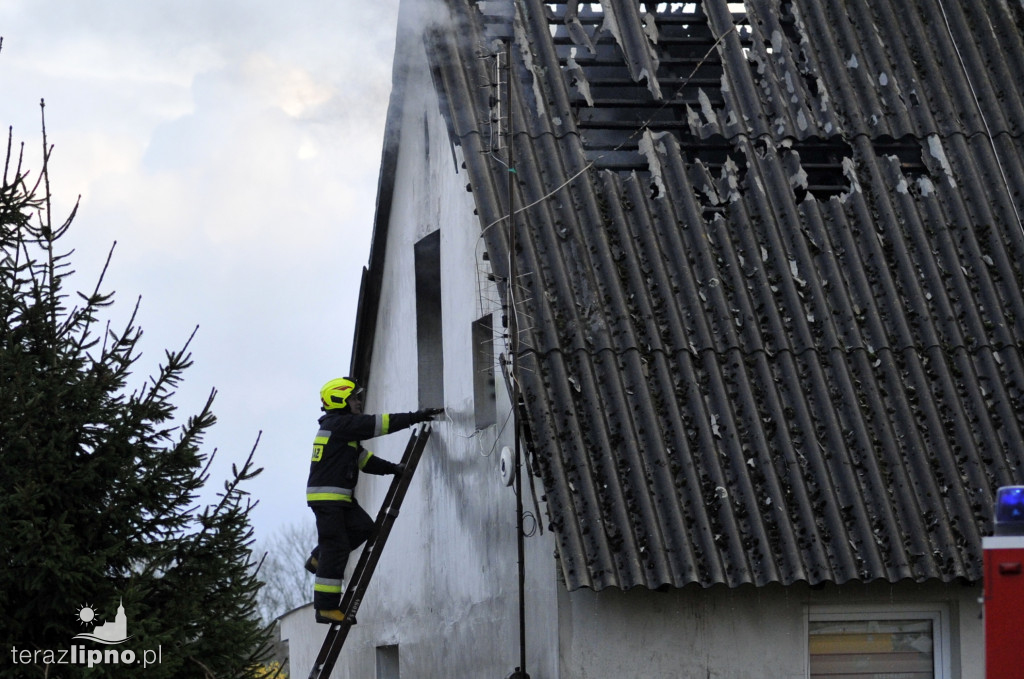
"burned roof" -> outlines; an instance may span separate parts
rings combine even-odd
[[[796,0],[565,3],[446,1],[452,20],[428,32],[427,50],[454,144],[460,145],[491,262],[499,279],[508,276],[509,223],[517,230],[516,281],[523,319],[521,373],[531,461],[540,476],[566,585],[571,589],[890,580],[981,580],[981,536],[990,530],[994,488],[1024,481],[1024,358],[1024,255],[1022,133],[1024,122],[1024,9],[1019,2]],[[503,49],[511,47],[511,88],[503,88]]]

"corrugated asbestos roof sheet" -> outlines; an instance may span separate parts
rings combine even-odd
[[[659,3],[608,0],[598,4],[447,0],[453,23],[435,26],[427,36],[428,52],[455,144],[461,145],[491,261],[499,277],[507,273],[507,151],[498,144],[509,107],[513,113],[516,218],[526,331],[522,378],[533,459],[543,484],[563,574],[569,589],[763,583],[981,579],[981,536],[989,531],[994,488],[1024,481],[1024,359],[1024,257],[1022,137],[1024,122],[1024,7],[1016,0],[959,3],[953,0],[766,0]],[[511,104],[496,83],[495,59],[505,36],[513,41],[514,93]]]

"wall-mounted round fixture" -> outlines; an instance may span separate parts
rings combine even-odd
[[[510,487],[513,483],[515,474],[514,461],[514,452],[510,447],[506,446],[502,448],[500,458],[500,472],[503,484]]]

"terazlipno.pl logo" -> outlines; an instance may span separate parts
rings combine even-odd
[[[108,646],[108,648],[93,648],[80,644],[73,644],[67,649],[20,649],[15,646],[11,648],[12,661],[16,665],[84,665],[90,668],[100,664],[141,665],[143,668],[160,663],[162,658],[162,648],[142,650],[140,655],[130,648],[112,648],[133,638],[127,631],[127,618],[122,602],[120,602],[113,620],[99,622],[98,612],[90,605],[84,605],[78,608],[77,619],[81,625],[92,628],[75,635],[71,639],[95,642]]]
[[[77,639],[85,639],[107,644],[117,644],[122,643],[130,638],[127,634],[127,618],[123,606],[123,602],[119,602],[117,612],[113,621],[95,624],[91,633],[80,633],[72,638]],[[79,611],[78,617],[82,624],[91,624],[96,617],[96,612],[90,605],[85,605]]]

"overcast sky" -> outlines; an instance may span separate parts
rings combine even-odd
[[[321,383],[348,372],[360,274],[367,261],[391,73],[398,0],[19,0],[1,0],[0,5],[0,123],[27,146],[30,168],[39,169],[41,148],[39,100],[44,99],[48,141],[55,147],[50,169],[55,205],[61,218],[80,195],[80,210],[65,245],[76,248],[74,289],[91,290],[111,244],[118,242],[105,289],[117,292],[111,319],[125,319],[141,295],[142,358],[136,365],[137,383],[155,372],[165,349],[178,349],[199,325],[191,350],[194,362],[175,401],[183,418],[199,411],[211,389],[218,389],[214,410],[218,418],[204,449],[219,452],[212,485],[218,489],[231,462],[242,462],[262,430],[256,460],[267,471],[247,487],[260,502],[253,516],[258,539],[266,539],[287,524],[312,521],[303,497]]]

